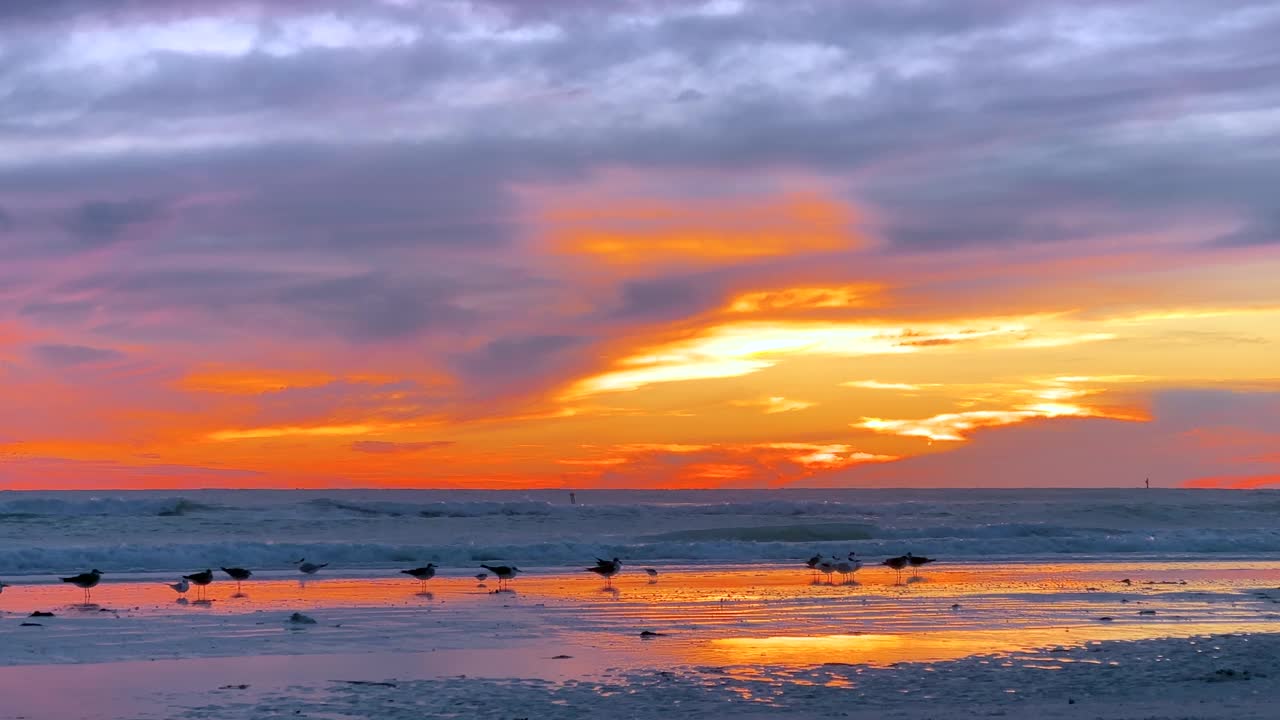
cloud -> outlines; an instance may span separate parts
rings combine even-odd
[[[412,454],[455,445],[453,441],[390,442],[386,441],[357,441],[351,444],[351,448],[358,452],[374,454]]]
[[[773,414],[797,411],[813,407],[815,403],[799,400],[790,399],[779,396],[772,396],[756,400],[736,401],[732,404],[743,407],[760,407],[765,414]]]
[[[1176,318],[1158,338],[1150,321],[1109,323],[1118,313],[1256,305],[1274,295],[1274,189],[1280,182],[1280,148],[1275,146],[1280,8],[1253,0],[1128,3],[677,2],[592,3],[582,0],[442,2],[22,0],[0,4],[0,326],[22,320],[23,342],[88,351],[8,350],[0,366],[0,389],[38,410],[40,393],[66,395],[40,426],[52,433],[76,395],[99,399],[83,416],[104,427],[161,416],[191,433],[309,431],[502,417],[512,435],[556,434],[586,397],[623,406],[591,431],[613,436],[692,398],[730,414],[733,402],[759,397],[810,398],[848,378],[939,382],[925,394],[858,392],[859,413],[833,418],[835,403],[773,416],[818,445],[838,444],[860,414],[910,423],[979,411],[955,390],[973,371],[963,353],[1017,351],[1054,373],[1149,374],[1163,387],[1199,382],[1196,368],[1228,366],[1223,382],[1257,379],[1274,336],[1262,317]],[[127,388],[96,386],[56,369],[105,362],[112,346],[140,363]],[[705,469],[729,482],[750,461],[708,456]],[[189,378],[204,364],[263,370],[258,376]],[[1019,425],[965,432],[938,420],[936,433],[969,436],[966,448]],[[897,454],[901,435],[868,433],[875,455]],[[168,429],[129,427],[141,437],[171,437]],[[699,429],[684,444],[709,444]],[[346,458],[351,440],[331,444]]]
[[[297,283],[276,293],[275,299],[284,307],[292,309],[318,327],[323,325],[333,328],[354,341],[370,341],[391,340],[412,336],[428,328],[456,327],[470,315],[452,302],[447,289],[428,285],[412,284],[373,274]]]
[[[94,365],[99,365],[122,359],[124,354],[114,349],[75,345],[53,344],[41,344],[33,347],[32,352],[37,360],[46,365],[59,368],[67,368]]]
[[[160,211],[158,203],[150,200],[134,199],[125,201],[97,201],[84,203],[71,212],[67,220],[67,228],[85,247],[96,247],[114,242],[119,239],[123,232],[130,227],[146,222],[156,217]]]
[[[966,442],[946,451],[825,475],[811,482],[821,485],[996,487],[1140,487],[1145,478],[1151,478],[1153,486],[1178,486],[1188,483],[1229,483],[1251,477],[1268,477],[1280,471],[1280,464],[1265,455],[1280,435],[1280,393],[1247,393],[1215,390],[1163,391],[1151,396],[1151,420],[1144,422],[1078,417],[1039,419],[978,430]],[[1204,442],[1206,431],[1212,431],[1209,436],[1235,438],[1235,443]]]

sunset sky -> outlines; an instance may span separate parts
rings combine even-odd
[[[419,486],[423,487],[1138,486],[1280,487],[1280,6],[1273,1],[1057,2],[434,0],[6,0],[0,7],[0,489]]]

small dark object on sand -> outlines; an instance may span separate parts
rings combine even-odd
[[[45,611],[33,611],[29,617],[55,617],[54,613]]]
[[[1096,619],[1100,622],[1111,622],[1115,619],[1109,616],[1103,616]]]
[[[640,637],[645,638],[657,637],[661,637],[666,636],[666,634],[647,630],[645,630],[640,633]]]
[[[1138,615],[1153,615],[1157,614],[1157,611],[1147,609],[1149,610],[1142,610],[1138,611]]]
[[[218,688],[220,690],[244,690],[250,687],[248,684],[234,684],[232,685],[225,685]]]
[[[560,654],[549,658],[555,660],[567,659],[571,659],[572,656],[564,654]]]
[[[388,687],[393,688],[397,687],[397,683],[387,682],[370,681],[358,680],[344,680],[339,682],[352,685],[365,686]]]
[[[317,621],[313,618],[298,612],[294,612],[287,621],[294,624],[316,624]]]
[[[19,625],[21,627],[43,627],[42,623],[28,622],[24,622]]]

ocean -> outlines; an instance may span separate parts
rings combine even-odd
[[[1280,553],[1280,491],[1135,490],[1011,490],[785,489],[781,490],[673,491],[579,490],[572,505],[567,491],[353,490],[279,491],[275,490],[0,492],[0,577],[78,572],[93,566],[107,572],[163,572],[224,564],[283,570],[302,557],[343,569],[378,569],[432,561],[443,567],[472,567],[481,562],[506,562],[525,568],[568,568],[599,557],[621,557],[628,563],[799,563],[814,553],[843,555],[851,550],[873,559],[909,552],[963,562],[1117,559],[1256,558]]]

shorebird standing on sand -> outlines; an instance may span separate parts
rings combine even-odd
[[[834,557],[832,558],[822,558],[817,565],[817,570],[821,573],[826,576],[827,582],[830,583],[832,574],[836,571],[837,560]]]
[[[836,571],[839,572],[847,583],[851,575],[856,575],[856,572],[862,567],[862,563],[856,557],[856,553],[850,551],[846,560],[838,562],[835,567]]]
[[[298,570],[302,573],[308,575],[313,575],[329,564],[327,563],[316,564],[314,563],[306,562],[304,558],[298,561]]]
[[[512,579],[520,570],[514,566],[491,566],[483,564],[481,566],[494,574],[498,578],[499,584],[499,590],[503,589],[503,583]]]
[[[650,579],[649,581],[652,585],[652,583],[656,583],[658,574],[659,574],[657,570],[653,568],[643,568],[644,572],[648,575]]]
[[[246,569],[238,567],[222,567],[221,570],[238,583],[237,586],[236,597],[242,596],[241,589],[241,583],[252,576],[252,572]]]
[[[70,577],[60,578],[64,582],[70,583],[84,590],[85,605],[89,604],[91,597],[91,589],[99,584],[102,573],[100,570],[94,569],[89,572]]]
[[[813,575],[816,579],[818,572],[818,567],[823,559],[820,554],[816,554],[806,561],[806,566],[813,570]]]
[[[199,588],[198,593],[198,600],[207,600],[207,596],[204,595],[207,587],[212,581],[214,576],[210,568],[206,570],[188,575],[184,575],[183,579],[188,580]]]
[[[895,584],[901,584],[901,571],[907,566],[909,561],[908,556],[904,555],[887,559],[883,561],[883,565],[887,566],[894,570],[896,574],[896,579]]]
[[[611,560],[606,560],[597,558],[597,566],[585,568],[586,571],[594,572],[607,580],[608,587],[612,588],[611,581],[613,576],[619,573],[623,565],[621,561],[616,557]]]
[[[474,576],[478,583],[478,585],[483,585],[484,581],[489,577],[489,573],[485,572],[480,572],[482,573],[478,573]]]
[[[932,558],[913,556],[909,551],[906,555],[907,560],[913,571],[912,576],[914,577],[918,577],[918,569],[922,566],[935,561],[936,559]]]
[[[426,582],[436,575],[436,566],[432,563],[428,563],[426,566],[400,571],[402,573],[410,576],[418,580],[423,589],[425,589]]]
[[[190,584],[187,579],[183,578],[177,582],[171,584],[165,583],[166,586],[169,587],[182,597],[190,590]]]

